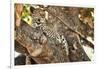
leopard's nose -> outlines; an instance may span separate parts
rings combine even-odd
[[[37,25],[40,25],[40,22],[37,22]]]

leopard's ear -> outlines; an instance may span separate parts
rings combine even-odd
[[[30,12],[33,13],[33,12],[35,9],[35,8],[31,6],[30,8]]]

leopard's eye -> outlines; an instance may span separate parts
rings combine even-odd
[[[37,20],[40,22],[40,19]]]

